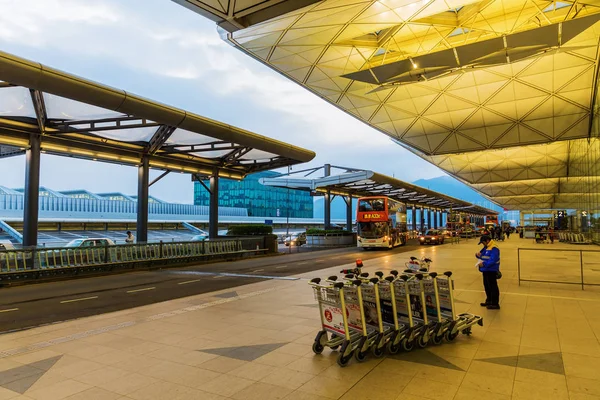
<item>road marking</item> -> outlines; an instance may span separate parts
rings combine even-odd
[[[146,288],[140,289],[127,291],[126,293],[134,293],[143,291],[147,291],[156,289],[156,287],[148,287],[150,288]]]
[[[65,300],[60,302],[61,304],[68,303],[76,302],[80,301],[84,301],[89,300],[96,299],[99,297],[97,296],[92,296],[94,297],[78,298],[79,299]]]
[[[286,268],[289,266],[286,265],[282,265],[284,266],[277,266],[276,269]]]
[[[0,310],[0,313],[10,312],[17,311],[20,309],[18,308],[14,308],[10,309]]]
[[[178,283],[178,285],[183,285],[191,283],[193,283],[203,280],[201,279],[198,279],[194,280],[186,281]]]
[[[308,262],[301,262],[296,265],[302,265],[310,263]]]
[[[262,272],[265,270],[263,269],[258,269],[251,272],[255,273],[258,272]]]
[[[216,275],[212,277],[214,278],[213,279],[223,278],[225,276],[221,275]]]
[[[319,262],[323,262],[326,260],[323,259],[319,259],[321,260],[316,260],[316,262],[321,263]]]

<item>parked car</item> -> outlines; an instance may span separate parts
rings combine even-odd
[[[113,240],[106,238],[82,238],[78,239],[75,239],[64,246],[70,248],[89,247],[98,247],[111,246],[116,244]]]
[[[303,232],[301,233],[293,234],[285,239],[284,244],[287,246],[291,246],[289,245],[296,246],[301,246],[307,242],[306,235],[307,234]]]
[[[203,231],[202,232],[192,237],[191,241],[203,241],[208,240],[209,236],[209,235],[207,232]]]
[[[432,229],[426,231],[424,235],[419,236],[419,242],[421,245],[428,244],[443,244],[444,242],[444,236],[441,231]]]
[[[0,251],[5,250],[13,250],[15,249],[14,245],[11,241],[7,240],[0,240]]]

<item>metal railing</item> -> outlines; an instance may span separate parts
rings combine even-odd
[[[0,275],[21,272],[40,271],[104,265],[125,264],[149,261],[170,260],[181,260],[192,259],[217,255],[250,253],[256,251],[263,251],[254,239],[235,239],[231,240],[215,240],[200,242],[167,242],[87,247],[71,248],[28,248],[0,251]]]
[[[523,282],[532,282],[580,285],[583,291],[586,286],[600,286],[600,250],[566,249],[548,249],[518,248],[518,277],[519,285]],[[523,252],[543,252],[554,255],[554,257],[537,255],[531,258],[533,264],[543,269],[544,274],[558,277],[555,279],[537,279],[525,278],[522,276],[524,272],[523,261]],[[583,256],[589,254],[596,255],[597,261],[585,260]],[[590,275],[597,275],[598,282],[592,282],[586,279]],[[578,259],[567,257],[560,253],[577,254]],[[555,267],[549,261],[555,259],[559,265]],[[596,269],[587,267],[595,264],[599,266]]]

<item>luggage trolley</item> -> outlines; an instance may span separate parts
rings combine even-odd
[[[356,277],[363,282],[360,288],[362,295],[363,307],[366,319],[366,322],[369,327],[377,329],[377,335],[368,339],[368,344],[371,349],[374,356],[379,357],[383,356],[388,339],[396,332],[393,322],[383,316],[382,299],[382,290],[384,289],[381,285],[380,276],[376,277],[370,278],[368,273],[362,273]],[[356,353],[357,360],[362,361],[363,356]],[[351,279],[352,275],[346,275],[345,279]]]
[[[405,263],[405,265],[406,269],[412,271],[412,273],[419,272],[428,272],[429,270],[430,265],[432,261],[430,258],[425,257],[421,259],[416,258],[418,257],[411,256],[409,261]]]
[[[436,294],[435,300],[442,319],[442,333],[444,338],[448,341],[454,340],[460,332],[466,335],[470,335],[472,326],[476,325],[483,326],[483,317],[468,313],[463,313],[456,315],[453,292],[454,288],[454,282],[451,277],[453,272],[447,271],[441,276],[434,273],[430,273],[433,288]]]
[[[369,348],[378,332],[366,323],[365,311],[363,307],[361,286],[362,281],[357,279],[347,284],[343,282],[336,282],[337,276],[329,277],[327,285],[321,285],[321,278],[314,278],[309,283],[313,288],[319,305],[322,329],[317,333],[312,348],[315,353],[320,354],[326,346],[334,350],[340,347],[337,363],[343,367],[348,364],[353,355],[359,361],[363,361]],[[331,334],[331,338],[328,338],[327,332]]]

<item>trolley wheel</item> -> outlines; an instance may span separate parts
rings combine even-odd
[[[312,349],[315,354],[320,354],[323,352],[324,348],[324,346],[319,342],[315,341],[312,346]]]
[[[421,348],[425,348],[427,346],[428,342],[428,340],[425,340],[424,336],[419,336],[417,340],[417,345]]]
[[[378,358],[382,357],[384,354],[385,348],[383,347],[373,346],[372,352],[375,357]]]
[[[401,349],[401,345],[400,343],[394,344],[394,338],[391,338],[387,346],[387,349],[389,353],[393,355],[397,354],[400,350]]]
[[[415,345],[414,340],[403,339],[401,343],[401,348],[405,351],[409,352],[413,350]]]
[[[432,335],[431,340],[431,341],[434,345],[438,345],[442,343],[443,341],[443,335]]]
[[[354,355],[355,359],[359,362],[362,362],[366,360],[366,356],[367,356],[366,352],[362,352],[361,349],[361,347],[359,347],[355,350]]]
[[[462,330],[462,333],[465,335],[470,336],[472,332],[471,329],[472,328],[469,328]]]
[[[321,342],[323,338],[323,336],[327,334],[326,331],[323,330],[318,332],[315,338],[314,342],[312,346],[312,349],[315,354],[320,354],[323,352],[324,348],[323,344]]]
[[[344,342],[341,347],[337,362],[340,367],[343,367],[347,366],[353,355],[351,351],[350,354],[345,355],[348,346],[350,345],[350,341],[344,341]]]
[[[329,348],[333,351],[337,350],[340,346],[341,345],[334,345],[336,346],[332,346]],[[339,336],[334,334],[334,336],[333,334],[331,340],[337,339]]]
[[[458,332],[454,333],[452,333],[449,329],[444,335],[444,339],[445,337],[446,341],[451,342],[458,336]]]

